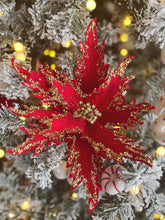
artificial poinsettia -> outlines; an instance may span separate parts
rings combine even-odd
[[[85,187],[89,201],[89,213],[93,210],[97,204],[98,198],[98,193],[101,189],[100,182],[100,177],[104,167],[103,159],[113,160],[121,164],[123,157],[142,162],[152,167],[152,161],[148,156],[143,154],[143,148],[134,144],[132,140],[122,133],[121,130],[125,129],[129,126],[134,128],[134,123],[143,123],[137,116],[141,112],[151,109],[152,105],[145,103],[137,104],[133,101],[125,104],[125,98],[123,92],[129,88],[128,84],[135,76],[124,76],[124,72],[131,61],[134,57],[129,57],[122,61],[116,70],[111,70],[108,75],[109,65],[104,65],[104,51],[105,43],[99,46],[97,43],[96,24],[96,18],[88,26],[85,37],[85,44],[80,43],[80,48],[82,55],[82,59],[77,60],[78,69],[75,71],[76,79],[72,80],[62,73],[55,69],[55,71],[50,70],[47,66],[43,66],[39,63],[36,71],[30,71],[23,69],[21,65],[13,63],[14,68],[25,79],[24,86],[37,91],[32,95],[40,99],[38,106],[23,106],[25,110],[12,109],[13,112],[31,121],[29,127],[22,129],[30,135],[22,144],[8,152],[15,154],[23,154],[29,151],[34,150],[35,155],[41,152],[45,147],[53,142],[57,144],[63,141],[67,141],[69,148],[67,166],[71,168],[70,178],[73,178],[72,189],[75,189],[82,181]]]

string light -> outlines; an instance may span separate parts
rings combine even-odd
[[[24,210],[28,210],[30,207],[30,202],[29,201],[25,201],[21,206],[21,209]]]
[[[86,9],[90,11],[92,11],[96,8],[96,4],[95,0],[87,0],[86,5]]]
[[[50,210],[48,214],[48,216],[49,218],[54,217],[56,217],[57,213],[58,210],[55,208],[51,210]]]
[[[113,126],[113,128],[119,129],[121,127],[117,126]]]
[[[69,48],[71,45],[71,40],[69,40],[65,42],[64,47]]]
[[[0,149],[0,158],[3,158],[5,155],[5,151],[2,149]]]
[[[128,54],[128,50],[124,48],[120,50],[120,53],[122,56],[126,56]]]
[[[49,55],[49,49],[45,49],[44,51],[44,55],[47,56]]]
[[[55,58],[56,52],[54,50],[50,50],[48,55],[53,58],[54,56]]]
[[[48,104],[42,104],[42,107],[46,110],[51,106]]]
[[[165,220],[165,216],[161,214],[162,215],[160,215],[156,213],[154,215],[154,220]]]
[[[132,21],[132,17],[129,15],[125,17],[123,23],[124,26],[129,26],[130,25]]]
[[[156,151],[157,156],[165,156],[165,147],[161,146],[157,148]]]
[[[15,56],[16,59],[21,61],[25,61],[26,59],[26,58],[25,54],[21,52],[22,53],[16,53]]]
[[[128,34],[124,33],[123,32],[120,36],[120,40],[123,42],[127,42],[128,40]]]
[[[140,189],[140,187],[139,186],[135,186],[131,188],[130,191],[133,195],[137,195],[139,193]]]
[[[0,14],[0,16],[2,16],[4,12],[2,11]]]
[[[28,220],[28,217],[27,216],[23,216],[22,219],[23,220]]]
[[[26,118],[22,116],[20,116],[20,118],[22,121],[26,121]]]
[[[25,49],[24,45],[20,42],[15,42],[13,45],[15,51],[18,52],[24,52],[25,50]]]
[[[13,218],[15,215],[13,213],[9,213],[8,217],[11,218]]]
[[[72,198],[71,196],[72,200],[74,200],[78,197],[77,193],[73,192],[75,193],[72,193]]]
[[[53,71],[55,68],[55,64],[53,64],[55,63],[51,64],[51,66],[50,66]]]
[[[160,215],[156,213],[154,215],[154,220],[159,220],[160,219]]]

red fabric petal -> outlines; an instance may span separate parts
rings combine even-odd
[[[37,82],[38,87],[47,91],[50,86],[49,82],[48,82],[46,77],[43,73],[43,71],[47,71],[46,66],[45,69],[39,61],[38,60],[37,66],[37,70],[35,71],[30,71],[26,69],[23,68],[22,65],[19,64],[14,62],[13,58],[12,60],[12,64],[17,73],[25,80],[29,83],[26,84],[27,87],[34,89],[36,89],[36,85],[35,85]]]
[[[41,119],[42,123],[42,124],[38,124],[38,126],[29,128],[24,128],[24,131],[32,135],[32,136],[20,145],[13,149],[8,151],[9,153],[16,154],[23,154],[36,148],[35,153],[33,154],[37,154],[41,152],[45,147],[45,145],[47,145],[53,142],[59,143],[60,138],[64,141],[66,136],[70,133],[72,134],[75,133],[82,133],[85,125],[85,121],[86,120],[82,119],[73,118],[71,114],[66,114],[68,115],[58,116],[57,116],[56,120],[55,118],[53,119],[49,118],[49,120],[45,119]]]
[[[80,91],[79,85],[74,82],[67,77],[65,77],[65,81],[60,81],[54,77],[52,85],[55,92],[56,91],[59,95],[61,94],[62,96],[64,101],[61,103],[65,106],[71,111],[73,112],[76,111],[80,101],[84,101],[83,95],[81,89]]]
[[[104,165],[102,159],[95,155],[93,150],[87,140],[80,138],[82,137],[77,137],[75,142],[74,143],[71,147],[69,151],[67,165],[68,167],[72,167],[71,171],[70,178],[73,178],[72,186],[72,190],[76,188],[81,182],[83,182],[88,197],[89,205],[89,213],[91,213],[96,206],[98,201],[98,192],[101,190],[100,181],[101,174],[104,169]]]
[[[152,105],[148,103],[145,103],[135,104],[135,101],[130,101],[132,102],[120,104],[116,106],[110,108],[109,111],[106,111],[102,112],[102,116],[98,118],[98,121],[103,124],[106,124],[111,126],[115,126],[124,127],[126,130],[128,126],[134,128],[134,124],[136,123],[143,124],[143,120],[139,119],[137,115],[142,112],[145,111],[152,109]]]
[[[24,154],[35,149],[35,151],[34,155],[35,155],[42,152],[44,149],[46,144],[48,143],[47,139],[48,138],[41,135],[36,135],[30,138],[28,138],[22,143],[16,147],[7,151],[9,153],[18,155],[16,154]],[[36,150],[37,149],[39,150]]]
[[[119,70],[118,75],[116,75],[116,71],[118,70],[114,71],[112,70],[107,79],[101,84],[99,88],[94,90],[93,93],[86,97],[88,103],[89,101],[91,104],[95,104],[99,111],[105,111],[105,109],[109,109],[114,106],[118,106],[118,104],[123,103],[125,99],[123,95],[122,95],[124,91],[125,91],[130,88],[129,87],[127,84],[134,78],[134,76],[130,76],[126,77],[123,75],[125,69],[131,61],[133,57],[129,57],[122,61],[123,62],[119,65],[123,66],[122,73],[120,69]]]
[[[120,132],[118,129],[108,129],[106,128],[101,124],[97,122],[96,121],[94,125],[87,123],[83,135],[83,137],[87,139],[91,144],[97,153],[98,156],[111,160],[112,159],[121,164],[123,156],[124,157],[135,161],[139,161],[144,163],[150,166],[152,166],[152,162],[150,158],[146,155],[145,155],[140,152],[144,151],[142,147],[129,143],[133,141],[133,140],[122,134]]]
[[[92,92],[94,88],[98,88],[101,83],[105,80],[109,67],[109,65],[104,65],[104,54],[105,42],[103,42],[101,46],[98,46],[97,41],[96,24],[96,20],[98,19],[94,18],[90,23],[86,31],[85,38],[85,46],[81,41],[80,44],[80,48],[82,55],[82,60],[78,59],[77,58],[77,62],[78,70],[75,71],[77,77],[80,82],[81,80],[81,89],[84,93],[88,93],[88,94]]]

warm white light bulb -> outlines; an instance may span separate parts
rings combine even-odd
[[[13,45],[15,51],[18,52],[24,52],[25,50],[25,49],[24,45],[20,42],[15,42]]]
[[[128,54],[128,50],[124,48],[120,50],[120,53],[122,56],[126,56]]]
[[[13,213],[9,213],[8,217],[10,218],[14,218],[15,215]]]
[[[30,207],[30,202],[29,201],[25,201],[21,206],[21,209],[24,210],[28,210]]]
[[[2,16],[4,12],[2,11],[0,14],[0,16]]]
[[[127,42],[128,40],[128,34],[124,33],[123,32],[120,36],[120,40],[123,42]]]
[[[161,146],[156,149],[156,154],[159,156],[165,156],[165,147]]]
[[[131,188],[130,191],[133,195],[137,195],[139,193],[140,189],[140,187],[139,186],[135,186]]]
[[[73,192],[75,193],[72,193],[72,200],[74,200],[78,197],[77,193]]]
[[[53,71],[55,68],[56,67],[54,63],[52,63],[51,66],[50,66]]]
[[[125,26],[129,26],[132,22],[132,19],[130,15],[129,15],[127,16],[126,16],[123,22],[124,27]]]
[[[71,45],[71,40],[67,40],[64,45],[64,47],[69,48]]]
[[[5,151],[2,149],[0,149],[0,158],[3,158],[5,155]]]
[[[87,10],[92,11],[96,8],[96,2],[93,0],[87,0],[86,5]]]
[[[49,104],[42,104],[42,107],[46,110],[48,110],[50,106]]]
[[[26,55],[23,53],[21,52],[19,52],[15,54],[15,57],[17,60],[24,61],[26,60]]]
[[[50,50],[48,55],[53,58],[54,56],[55,58],[56,52],[54,50]]]

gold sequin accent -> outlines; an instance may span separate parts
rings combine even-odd
[[[78,103],[80,104],[80,108],[79,108],[74,112],[73,117],[79,117],[77,118],[81,117],[85,119],[91,123],[91,124],[95,124],[93,123],[98,119],[96,118],[101,117],[102,114],[99,112],[95,105],[91,105],[90,103],[84,103],[81,101]]]

